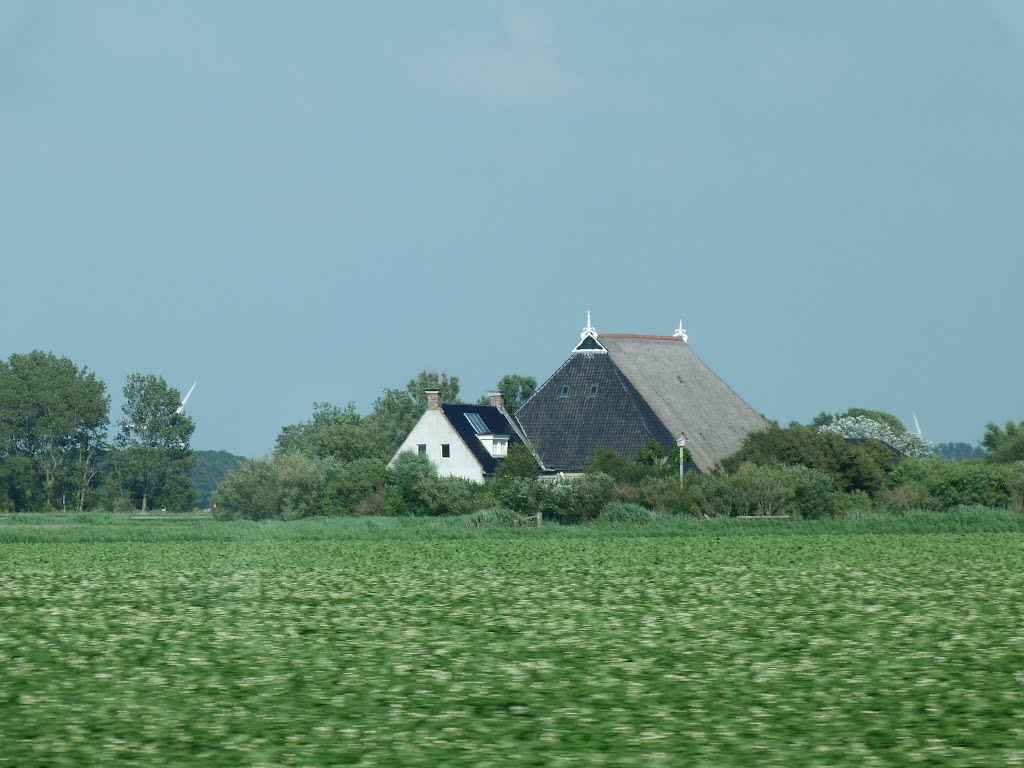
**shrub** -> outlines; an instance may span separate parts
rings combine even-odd
[[[861,444],[847,444],[840,435],[830,431],[819,432],[816,428],[794,425],[784,429],[775,426],[763,431],[753,433],[746,438],[740,450],[722,462],[724,468],[731,473],[747,462],[762,466],[797,465],[819,470],[829,476],[838,490],[848,492],[861,490],[873,495],[885,487],[889,475],[897,463],[897,457],[880,442],[869,440]]]
[[[567,523],[579,523],[595,519],[605,504],[611,499],[614,480],[608,475],[598,473],[572,477],[526,479],[517,478],[497,486],[495,490],[501,505],[525,514],[541,513],[544,518]]]
[[[376,494],[384,487],[387,472],[385,462],[376,458],[362,458],[349,462],[343,466],[331,486],[330,491],[338,501],[342,509],[350,512],[355,510],[361,502]]]
[[[677,476],[653,477],[645,479],[635,487],[635,497],[631,499],[619,496],[620,500],[627,501],[632,501],[651,510],[659,510],[675,514],[689,513],[693,505],[692,485],[700,480],[700,475],[690,474],[685,476],[682,484]]]
[[[692,485],[694,511],[707,517],[733,516],[766,516],[789,515],[806,518],[815,518],[835,515],[838,510],[838,499],[831,479],[819,471],[799,466],[751,467],[736,475],[716,475],[703,477]]]
[[[958,463],[945,462],[940,459],[919,459],[905,459],[899,466],[890,479],[893,494],[901,486],[912,486],[927,494],[933,508],[946,509],[962,505],[981,505],[998,508],[1011,508],[1020,497],[1024,482],[1024,464],[1000,464],[970,461]]]
[[[622,483],[637,484],[650,477],[661,477],[671,474],[672,470],[665,466],[652,460],[653,447],[645,446],[641,454],[646,463],[633,463],[612,449],[608,448],[597,448],[586,467],[586,474],[605,474]]]
[[[644,525],[652,522],[658,517],[655,513],[637,504],[618,502],[611,502],[606,504],[599,514],[597,519],[601,522],[634,525]]]
[[[399,454],[387,468],[385,474],[385,507],[389,515],[423,514],[419,510],[425,507],[420,493],[425,480],[438,478],[436,469],[427,457],[407,450]]]
[[[245,462],[237,472],[229,474],[211,496],[211,500],[216,506],[215,516],[219,519],[291,519],[322,514],[331,507],[325,493],[329,478],[336,476],[340,470],[340,463],[332,459],[312,459],[302,453],[277,453],[271,458],[263,458]]]
[[[415,505],[411,510],[412,514],[417,514],[437,516],[442,515],[462,515],[489,506],[490,499],[489,494],[486,501],[482,501],[484,487],[467,479],[456,477],[444,477],[440,478],[424,478],[417,483]]]

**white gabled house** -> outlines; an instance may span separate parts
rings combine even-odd
[[[437,469],[439,476],[461,477],[479,483],[492,479],[498,464],[506,457],[509,445],[524,442],[505,411],[502,396],[497,393],[491,395],[491,405],[446,404],[441,402],[440,390],[427,390],[427,409],[413,428],[392,459],[392,464],[402,452],[412,452],[427,456]]]

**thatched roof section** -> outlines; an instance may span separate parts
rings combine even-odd
[[[737,450],[747,435],[767,428],[767,422],[700,360],[687,343],[678,338],[631,335],[601,334],[598,339],[615,366],[628,380],[672,436],[684,433],[695,464],[703,472],[710,471],[722,460]]]

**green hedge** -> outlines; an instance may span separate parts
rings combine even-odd
[[[956,463],[937,459],[907,459],[900,462],[890,479],[890,487],[879,500],[881,505],[896,510],[919,508],[949,509],[958,506],[982,505],[993,508],[1009,508],[1024,512],[1024,463],[1004,464],[971,461]]]

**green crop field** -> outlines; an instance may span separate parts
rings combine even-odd
[[[1024,762],[1024,517],[1007,513],[964,510],[954,513],[823,521],[675,521],[639,528],[608,526],[503,530],[471,529],[460,521],[320,520],[262,524],[187,520],[18,517],[0,519],[0,764],[7,766],[456,765],[856,765],[1010,766]]]

